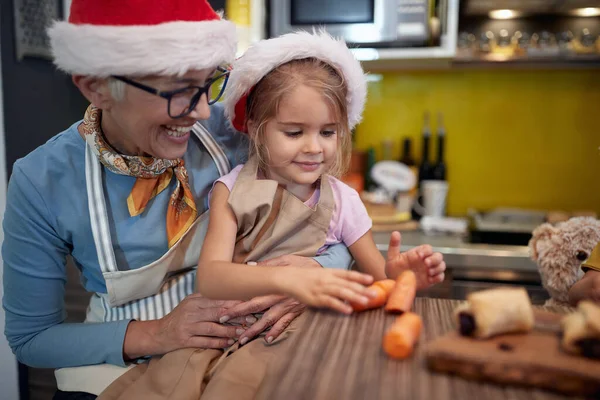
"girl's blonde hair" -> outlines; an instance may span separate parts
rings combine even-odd
[[[336,127],[338,146],[336,157],[327,173],[336,177],[342,176],[346,171],[350,162],[351,150],[351,134],[348,123],[347,98],[348,89],[342,75],[328,64],[315,58],[307,58],[290,61],[277,67],[262,78],[252,91],[248,99],[246,107],[246,120],[251,123],[253,129],[248,129],[251,140],[250,155],[258,157],[261,168],[267,168],[268,153],[264,143],[264,138],[267,123],[276,116],[281,102],[285,95],[293,91],[297,86],[304,85],[314,89],[321,93],[334,115],[337,122]]]

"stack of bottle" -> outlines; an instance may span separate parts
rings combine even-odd
[[[444,126],[442,113],[438,113],[437,136],[437,157],[435,161],[430,161],[430,149],[432,138],[432,133],[429,112],[425,112],[422,134],[422,156],[418,168],[411,154],[411,143],[409,138],[404,139],[403,152],[400,162],[412,168],[417,169],[417,181],[418,183],[413,196],[415,205],[413,207],[412,214],[413,218],[418,219],[422,216],[423,212],[418,205],[422,201],[419,194],[422,194],[423,181],[438,181],[437,185],[447,186],[446,180],[447,169],[446,164],[444,159],[445,149],[446,131]]]

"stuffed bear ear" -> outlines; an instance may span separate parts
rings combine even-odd
[[[537,261],[539,256],[537,249],[537,245],[538,241],[545,240],[549,240],[554,234],[558,233],[558,229],[552,225],[548,223],[544,223],[536,228],[532,233],[532,237],[529,242],[530,257],[531,257],[533,261]]]

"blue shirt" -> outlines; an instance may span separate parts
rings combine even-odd
[[[2,248],[4,264],[4,293],[3,304],[6,314],[5,334],[19,361],[33,367],[54,368],[105,363],[124,365],[122,352],[125,333],[129,320],[96,324],[64,323],[66,316],[64,301],[66,277],[66,256],[71,255],[77,268],[81,271],[81,283],[90,292],[107,293],[91,231],[85,173],[85,143],[77,131],[79,121],[22,159],[15,162],[8,188],[4,225],[5,238]],[[158,259],[168,250],[166,231],[166,209],[176,181],[172,179],[169,187],[151,200],[142,215],[130,217],[126,200],[137,178],[108,172],[105,168],[103,182],[115,257],[120,269],[137,269]],[[212,158],[193,133],[184,158],[193,194],[199,211],[204,212],[208,207],[207,195],[219,174]],[[211,118],[203,123],[225,152],[232,166],[246,161],[248,145],[244,135],[228,128],[221,105],[211,106]],[[328,254],[317,259],[323,266],[347,266],[351,258],[344,246],[335,246]]]

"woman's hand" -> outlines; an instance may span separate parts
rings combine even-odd
[[[228,310],[226,315],[220,321],[224,322],[228,321],[232,318],[245,315],[264,313],[257,322],[251,326],[240,336],[239,340],[242,345],[267,330],[270,330],[264,339],[269,343],[278,337],[290,324],[294,319],[301,315],[306,306],[293,299],[278,295],[269,295],[255,298],[251,300],[238,305]]]
[[[600,271],[588,270],[581,279],[574,284],[568,291],[569,302],[572,306],[576,306],[579,301],[586,300],[590,300],[597,303],[600,303]]]
[[[126,359],[133,359],[144,356],[162,354],[182,348],[223,348],[234,343],[235,339],[240,337],[246,330],[241,325],[250,325],[257,320],[251,316],[241,315],[237,318],[231,318],[230,322],[239,323],[240,326],[223,325],[219,321],[231,308],[243,303],[239,301],[218,301],[205,298],[198,294],[190,294],[167,315],[159,320],[151,321],[133,321],[129,324],[125,337],[123,353]]]
[[[389,278],[394,279],[403,271],[409,269],[413,271],[417,278],[417,289],[424,289],[432,285],[442,282],[445,277],[446,264],[444,263],[442,253],[434,252],[430,245],[422,245],[409,250],[403,253],[400,252],[401,240],[401,236],[399,232],[393,232],[390,238],[385,269],[386,274]]]
[[[264,313],[260,319],[246,330],[239,339],[242,345],[264,332],[268,330],[265,340],[269,343],[276,339],[305,309],[306,305],[298,302],[297,300],[278,295],[270,295],[258,297],[233,307],[221,318],[221,322],[226,322],[234,318],[238,318],[254,314]],[[303,268],[311,268],[322,269],[321,265],[312,258],[293,255],[284,255],[272,259],[259,262],[258,265],[265,266],[279,266],[283,267],[292,266]]]

